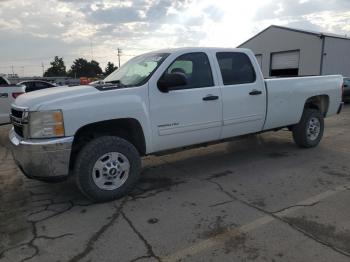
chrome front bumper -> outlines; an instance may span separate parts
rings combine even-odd
[[[73,137],[69,137],[49,139],[31,139],[25,140],[17,135],[12,128],[9,134],[9,138],[11,142],[11,147],[13,156],[16,163],[24,174],[28,177],[33,178],[52,178],[68,176],[69,172],[69,165],[71,149],[73,141]]]

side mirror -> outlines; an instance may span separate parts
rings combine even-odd
[[[171,90],[175,90],[179,88],[177,87],[186,86],[187,84],[187,80],[186,76],[182,73],[169,73],[171,74],[166,74],[161,77],[158,82],[158,87],[161,92],[168,92]]]

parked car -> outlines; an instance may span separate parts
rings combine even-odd
[[[58,86],[57,85],[49,82],[38,80],[30,80],[28,81],[24,81],[17,84],[19,85],[23,85],[26,87],[25,91],[28,92],[30,92],[44,89],[54,87]]]
[[[11,107],[11,105],[13,102],[17,97],[25,92],[25,87],[22,85],[13,85],[8,81],[6,77],[2,76],[0,76],[0,125],[10,123],[10,118],[9,118]]]
[[[344,78],[343,83],[343,101],[348,103],[349,101],[350,103],[350,78],[346,78],[348,77]]]
[[[43,90],[20,96],[13,105],[11,118],[14,126],[9,135],[15,161],[27,177],[42,180],[55,180],[73,175],[82,193],[96,201],[108,201],[124,196],[135,186],[140,175],[141,157],[146,155],[157,154],[171,150],[217,142],[243,135],[287,128],[292,131],[295,143],[300,147],[309,148],[317,146],[322,138],[324,129],[324,118],[339,113],[342,107],[342,75],[329,76],[303,77],[264,80],[262,73],[253,53],[245,49],[195,48],[181,48],[149,53],[134,58],[106,78],[102,84],[54,89],[50,92]]]

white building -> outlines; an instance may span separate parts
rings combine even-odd
[[[251,49],[255,54],[265,77],[282,76],[295,76],[318,75],[341,74],[344,76],[350,76],[350,38],[343,36],[326,33],[322,33],[296,29],[272,25],[245,42],[238,47]]]

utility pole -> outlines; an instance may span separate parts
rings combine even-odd
[[[119,64],[118,68],[120,68],[120,59],[122,51],[119,47],[117,50],[118,54],[118,66]]]
[[[42,68],[43,75],[42,75],[44,78],[45,69],[43,61],[41,64]]]
[[[91,39],[90,41],[90,45],[91,53],[91,60],[94,60],[93,48],[93,44]]]
[[[12,70],[12,74],[14,75],[14,66],[13,65],[11,66]]]

